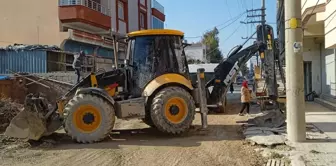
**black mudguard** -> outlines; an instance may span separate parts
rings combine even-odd
[[[113,98],[104,90],[100,88],[90,87],[86,88],[83,88],[79,89],[76,93],[76,95],[83,94],[87,94],[94,95],[100,97],[101,97],[105,100],[107,101],[114,106],[115,102]]]

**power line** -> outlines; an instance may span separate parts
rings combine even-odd
[[[245,13],[242,14],[229,24],[217,30],[219,30],[219,31],[231,25],[236,22],[240,17],[241,19],[241,16]]]
[[[223,25],[225,26],[221,28],[218,29],[218,31],[220,31],[227,27],[231,25],[235,22],[246,13],[246,12],[247,11],[243,12],[236,16],[228,20],[223,23],[219,24],[215,26],[217,28]],[[203,37],[203,35],[201,36],[185,37],[183,38],[199,38]],[[229,22],[230,22],[230,23],[227,25],[226,25],[224,25],[228,23]],[[204,32],[204,33],[208,31],[209,29]],[[233,22],[231,22],[230,21],[231,21]]]
[[[305,5],[308,0],[305,0],[305,1],[302,7],[301,6],[301,11],[303,9]]]
[[[235,34],[238,30],[242,24],[239,24],[237,28],[222,42],[224,43],[225,42]]]
[[[220,24],[214,27],[218,27],[223,25],[231,21],[234,20],[234,22],[237,21],[237,19],[238,19],[247,12],[246,11],[241,13],[240,14],[234,17],[233,17],[225,22],[225,23]],[[235,20],[234,19],[235,19]]]
[[[227,0],[226,1],[226,6],[228,10],[230,17],[231,19],[232,17],[229,6],[227,2]]]
[[[320,0],[317,0],[317,1],[313,9],[309,15],[312,15],[318,4]],[[303,25],[304,27],[304,25],[307,21],[301,24]]]
[[[317,2],[314,7],[310,15],[312,15],[318,4],[320,0],[317,0]]]
[[[224,43],[225,42],[235,34],[239,29],[241,25],[240,23],[239,25],[226,39],[222,42]],[[205,55],[207,56],[211,54],[211,53],[217,50],[219,50],[219,48],[215,48],[213,49],[209,52]]]

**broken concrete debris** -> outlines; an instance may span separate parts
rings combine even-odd
[[[274,111],[263,114],[259,114],[256,116],[248,120],[247,128],[245,129],[244,133],[246,140],[247,140],[253,144],[255,144],[269,146],[285,144],[289,144],[288,143],[286,139],[287,136],[285,122],[285,118],[281,113],[277,113]],[[324,133],[315,126],[311,124],[308,123],[306,126],[307,129],[306,136],[308,140],[327,140],[328,138]],[[272,125],[269,123],[273,122],[277,125]],[[270,118],[269,115],[274,115],[274,117]],[[281,126],[279,127],[274,127],[276,126]],[[265,126],[269,126],[270,127],[265,127]]]
[[[254,144],[269,146],[285,144],[286,138],[284,135],[279,134],[279,132],[281,132],[284,130],[280,128],[276,129],[275,127],[274,129],[265,127],[250,127],[249,129],[248,127],[244,133],[246,139]]]
[[[16,103],[11,100],[7,98],[0,98],[0,132],[4,131],[10,123],[10,122],[21,110],[23,106],[20,104]]]
[[[277,110],[269,110],[271,111],[266,111],[262,113],[260,113],[256,115],[252,118],[248,119],[247,123],[255,125],[259,127],[264,127],[275,128],[280,127],[285,125],[285,120],[286,120],[285,116],[281,111]]]
[[[286,134],[285,123],[285,117],[283,113],[278,110],[273,110],[261,113],[260,113],[252,117],[247,120],[247,126],[250,126],[244,132],[246,139],[247,140],[253,144],[255,144],[269,146],[285,144],[286,139],[285,132]]]
[[[6,47],[0,47],[0,50],[11,50],[15,51],[30,50],[62,50],[57,46],[41,45],[33,45],[17,44],[13,44],[15,45],[10,45]]]

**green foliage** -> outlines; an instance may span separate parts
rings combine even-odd
[[[207,47],[206,51],[207,55],[207,60],[211,63],[219,63],[223,58],[222,53],[219,49],[219,36],[218,38],[219,33],[218,29],[216,27],[212,30],[208,31],[204,34],[202,39],[202,43],[206,45]]]

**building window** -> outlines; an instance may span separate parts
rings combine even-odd
[[[122,20],[125,20],[124,11],[124,3],[119,1],[118,2],[118,18]]]
[[[146,17],[144,13],[140,12],[139,15],[140,13],[140,28],[145,28],[145,17]]]
[[[164,29],[164,22],[154,16],[152,16],[152,28],[155,29]]]

